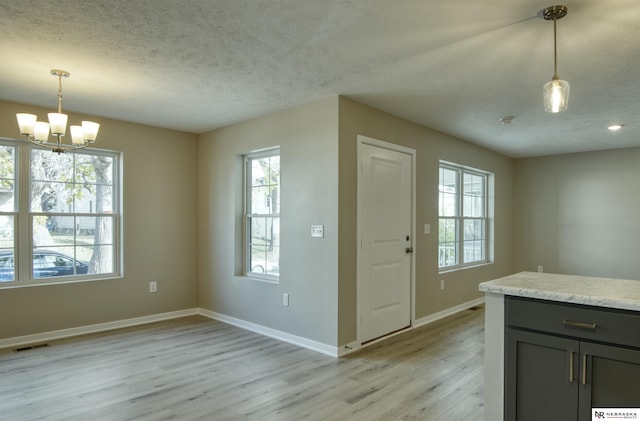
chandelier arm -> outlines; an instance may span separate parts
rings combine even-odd
[[[32,136],[26,136],[28,141],[33,144],[39,147],[48,149],[59,154],[68,151],[83,149],[88,147],[90,143],[89,142],[85,142],[81,144],[66,144],[61,142],[58,136],[58,142],[54,143],[46,141],[38,141]]]

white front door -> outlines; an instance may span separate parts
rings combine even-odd
[[[358,209],[360,246],[358,252],[359,271],[358,288],[359,325],[358,338],[361,343],[380,337],[411,325],[411,288],[413,241],[413,154],[400,150],[395,150],[380,146],[382,142],[367,143],[366,138],[361,138],[359,145],[360,172],[358,181],[359,197]]]

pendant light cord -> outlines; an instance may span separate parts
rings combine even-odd
[[[553,18],[554,30],[554,79],[559,79],[559,77],[557,73],[557,43],[556,26],[557,16],[555,13]]]

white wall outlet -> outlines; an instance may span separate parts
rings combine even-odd
[[[443,290],[445,289],[445,281],[442,279],[440,282],[440,289]]]
[[[324,225],[311,225],[311,237],[314,238],[323,238],[324,236]]]
[[[430,224],[424,224],[424,234],[430,234],[431,232]]]
[[[542,265],[538,265],[537,268],[537,272],[542,273],[543,273],[543,267]]]
[[[282,302],[283,306],[289,306],[289,294],[287,293],[283,293],[283,295]]]
[[[157,292],[157,282],[155,281],[151,281],[153,282],[149,282],[149,292],[153,293]]]

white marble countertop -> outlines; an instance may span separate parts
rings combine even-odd
[[[554,274],[548,273],[522,272],[505,277],[481,283],[478,287],[480,291],[497,294],[532,298],[603,307],[640,311],[640,281],[567,275]]]

